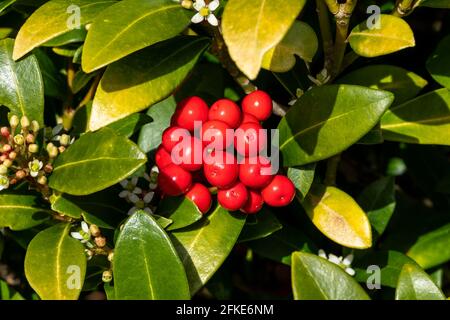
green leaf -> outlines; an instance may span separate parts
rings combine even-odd
[[[140,111],[169,96],[185,78],[194,66],[201,53],[205,50],[209,42],[206,38],[187,36],[182,36],[159,43],[130,56],[108,67],[101,81],[94,100],[90,122],[90,129],[95,130],[133,113]],[[128,103],[133,100],[133,104]]]
[[[70,22],[76,22],[74,14],[78,13],[75,10],[68,12],[69,7],[74,6],[78,6],[80,10],[80,27],[90,23],[99,13],[112,4],[116,3],[116,1],[106,0],[53,0],[46,3],[32,14],[21,28],[17,36],[13,56],[14,60],[17,60],[35,48],[55,38],[73,30]]]
[[[341,268],[323,258],[308,253],[300,252],[294,252],[292,256],[292,266],[291,270],[292,276],[292,283],[294,298],[296,300],[371,300],[367,294],[358,283]]]
[[[246,242],[246,245],[259,255],[283,264],[290,265],[291,263],[291,254],[296,251],[311,252],[316,252],[317,248],[310,239],[305,236],[302,231],[287,224],[282,225],[282,229],[274,233],[267,237],[253,241]]]
[[[283,227],[282,225],[275,215],[267,207],[263,207],[263,209],[255,215],[247,217],[247,221],[239,237],[239,242],[245,242],[265,238],[282,229]]]
[[[218,205],[215,210],[205,218],[190,227],[172,232],[172,240],[181,258],[187,273],[190,289],[192,295],[200,289],[212,276],[222,264],[233,248],[245,223],[245,216],[241,214],[237,214],[229,213]]]
[[[24,300],[24,299],[21,294],[16,291],[8,286],[8,285],[5,281],[1,280],[0,281],[0,300]]]
[[[428,269],[439,265],[445,263],[450,260],[450,223],[437,229],[420,236],[419,238],[408,251],[407,255],[413,259],[423,268]]]
[[[183,266],[168,236],[155,220],[142,211],[138,211],[126,222],[118,238],[113,259],[115,299],[123,300],[144,300],[190,299],[188,284]]]
[[[401,18],[390,15],[381,14],[380,17],[380,29],[375,28],[369,29],[366,21],[355,27],[351,32],[348,38],[351,48],[359,55],[365,57],[375,57],[392,53],[406,48],[415,46],[415,41],[413,32],[407,22]]]
[[[52,39],[42,44],[42,46],[51,47],[56,47],[63,46],[74,43],[78,42],[82,42],[86,39],[87,31],[84,27],[79,29],[74,29]],[[114,3],[113,1],[112,4]]]
[[[338,83],[345,84],[360,85],[374,89],[384,90],[389,91],[395,95],[394,105],[403,103],[415,97],[427,84],[426,80],[414,73],[399,67],[390,65],[372,65],[358,69],[346,75],[338,80]]]
[[[138,142],[138,146],[146,153],[154,151],[161,144],[162,138],[162,134],[165,129],[169,127],[171,118],[176,108],[176,102],[173,96],[170,97],[156,104],[149,108],[146,114],[153,119],[153,121],[143,126],[140,132]]]
[[[33,52],[38,61],[40,69],[42,74],[44,86],[44,91],[45,95],[56,98],[61,99],[61,100],[65,98],[66,90],[64,83],[64,79],[61,75],[51,59],[47,55],[44,51],[37,49]]]
[[[42,204],[39,196],[30,194],[26,195],[10,194],[0,193],[0,227],[7,227],[13,230],[23,230],[28,229],[40,224],[49,219],[51,211]]]
[[[249,0],[245,1],[237,0],[229,0],[226,6],[223,14],[222,25],[223,35],[231,57],[236,63],[240,70],[251,79],[255,79],[259,72],[263,59],[264,54],[279,43],[287,33],[305,4],[307,0],[274,0],[270,1],[262,0]]]
[[[44,102],[44,85],[41,73],[39,67],[38,61],[34,55],[30,55],[21,61],[15,62],[12,58],[12,52],[14,44],[14,40],[10,39],[5,39],[0,41],[0,104],[9,108],[12,113],[18,116],[26,115],[30,120],[37,120],[42,126],[43,122]]]
[[[403,104],[392,108],[385,113],[381,120],[381,124],[384,138],[387,140],[410,143],[450,145],[450,91],[444,88],[425,94]]]
[[[124,136],[129,138],[136,132],[140,130],[142,126],[152,121],[152,118],[144,114],[136,113],[128,116],[110,124],[107,127],[113,130],[117,135]]]
[[[318,50],[318,39],[314,30],[307,23],[300,21],[295,21],[291,28],[285,36],[282,41],[265,53],[263,58],[262,65],[263,68],[274,72],[286,72],[290,70],[295,66],[296,60],[295,55],[310,63]]]
[[[17,1],[18,0],[3,0],[5,1],[0,1],[0,13],[1,13],[6,10],[6,9]]]
[[[84,251],[84,247],[79,241],[72,238],[68,235],[71,225],[64,223],[60,223],[39,233],[30,243],[28,247],[25,259],[25,275],[32,288],[37,292],[41,299],[46,300],[74,300],[78,299],[84,280],[86,269],[86,259]]]
[[[427,68],[434,80],[446,88],[450,89],[450,55],[448,54],[450,51],[450,36],[446,36],[440,43],[434,52],[427,61]]]
[[[296,188],[296,195],[299,200],[303,200],[308,193],[312,184],[314,180],[316,164],[314,163],[304,166],[295,168],[295,167],[288,168],[287,174],[289,178],[294,184]]]
[[[400,252],[390,250],[388,251],[381,251],[369,254],[368,254],[361,259],[356,260],[352,265],[352,268],[356,271],[355,280],[362,283],[367,283],[370,277],[375,275],[374,270],[376,269],[367,269],[371,266],[376,266],[380,268],[379,280],[381,285],[395,288],[397,284],[400,273],[405,264],[416,264],[415,261]],[[372,279],[376,281],[376,277]]]
[[[363,190],[357,199],[357,202],[366,213],[372,226],[376,233],[376,237],[381,236],[385,230],[394,212],[396,203],[395,200],[395,181],[394,177],[384,177],[372,183]]]
[[[75,94],[82,90],[96,75],[95,73],[87,74],[80,70],[75,74],[72,85],[72,92]]]
[[[142,166],[146,161],[146,156],[136,145],[126,138],[116,135],[110,128],[105,128],[101,130],[93,133],[88,133],[82,136],[71,145],[64,153],[59,156],[55,162],[54,169],[49,181],[50,187],[61,192],[73,195],[88,195],[107,188],[119,182],[129,176]]]
[[[367,216],[355,201],[346,193],[334,187],[328,187],[321,185],[314,185],[302,203],[305,210],[313,223],[322,233],[333,241],[339,244],[350,248],[361,249],[365,249],[372,246],[372,238],[370,222]]]
[[[436,285],[428,274],[421,269],[421,268],[411,264],[405,264],[400,274],[395,296],[396,300],[445,300],[446,298],[440,289]]]
[[[203,215],[192,201],[183,196],[178,197],[167,197],[162,200],[159,205],[156,214],[160,215],[173,221],[173,223],[166,230],[174,230],[186,227],[192,224],[201,219]]]
[[[423,0],[418,2],[418,5],[427,7],[436,8],[450,8],[450,2],[447,0]]]
[[[328,158],[346,149],[355,143],[375,125],[392,102],[394,97],[391,93],[352,85],[333,85],[316,87],[306,92],[287,113],[278,126],[280,141],[280,150],[283,155],[283,166],[298,166]]]
[[[132,53],[156,43],[173,37],[180,33],[189,25],[192,14],[191,11],[184,9],[179,3],[169,0],[154,0],[150,1],[134,0],[124,0],[105,10],[95,19],[90,28],[85,42],[82,59],[82,66],[84,71],[89,73],[118,60]]]

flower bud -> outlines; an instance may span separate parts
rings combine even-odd
[[[7,144],[5,144],[4,146],[3,144],[2,151],[4,152],[8,152],[12,150],[12,149],[11,145]]]
[[[113,251],[109,253],[107,257],[108,261],[111,262],[113,261],[114,256],[114,252]]]
[[[58,149],[59,153],[63,153],[66,149],[64,146],[60,146]]]
[[[58,156],[59,152],[57,147],[53,146],[48,153],[49,153],[49,157],[52,158],[56,158]]]
[[[16,159],[17,155],[18,154],[14,151],[11,151],[9,154],[9,159],[13,160]]]
[[[17,127],[19,123],[19,119],[18,116],[14,115],[12,117],[11,115],[10,121],[10,125],[12,128],[16,128]]]
[[[70,136],[66,134],[62,134],[59,141],[61,145],[62,146],[66,146],[70,144]]]
[[[28,128],[30,126],[30,122],[27,116],[23,116],[20,120],[20,125],[21,123],[22,128]]]
[[[191,0],[182,0],[181,2],[181,6],[186,9],[191,9],[193,6],[193,1]]]
[[[24,170],[20,170],[16,172],[16,178],[19,180],[24,179],[26,176],[27,175],[25,171]]]
[[[50,164],[46,164],[44,167],[44,172],[49,173],[51,173],[53,170],[53,166]]]
[[[29,145],[30,144],[34,143],[36,139],[34,135],[30,133],[29,134],[28,133],[26,137],[26,141]]]
[[[94,252],[90,250],[86,249],[85,252],[87,259],[89,260],[94,256]]]
[[[1,135],[6,138],[8,138],[10,134],[9,128],[7,127],[2,127],[0,130]]]
[[[19,134],[14,137],[14,142],[18,145],[23,145],[25,142],[25,137],[24,139],[23,135]]]
[[[95,237],[94,241],[97,246],[97,247],[102,248],[106,246],[106,238],[101,236],[96,236],[98,237]]]
[[[0,175],[3,175],[7,173],[8,169],[5,165],[1,164],[0,167]]]
[[[108,283],[112,281],[113,275],[111,270],[107,270],[103,272],[102,277],[102,281],[106,283]]]
[[[47,184],[47,180],[46,176],[40,176],[37,181],[38,183],[38,184],[42,185],[46,185]]]
[[[8,156],[4,154],[3,153],[0,157],[0,162],[4,162],[7,158],[8,160]]]
[[[4,159],[3,165],[7,167],[7,168],[11,167],[13,163],[12,162],[11,160],[7,159],[5,161]]]
[[[99,237],[101,234],[101,232],[98,226],[94,224],[93,224],[91,225],[90,225],[89,229],[93,237]]]
[[[34,133],[38,132],[40,128],[39,123],[35,120],[34,119],[31,123],[31,129]]]
[[[28,147],[28,151],[31,153],[37,153],[39,150],[39,148],[37,144],[30,144]]]

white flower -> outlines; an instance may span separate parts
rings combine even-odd
[[[3,189],[8,189],[9,185],[9,181],[8,177],[1,175],[0,176],[0,191],[5,190]]]
[[[134,213],[139,210],[142,210],[150,214],[154,213],[148,205],[152,200],[154,196],[154,192],[149,192],[141,199],[135,194],[131,195],[129,199],[134,205],[128,212],[128,216],[129,215],[135,214]]]
[[[126,179],[120,182],[121,186],[126,189],[119,193],[119,197],[122,198],[126,198],[130,199],[130,198],[133,194],[136,195],[142,194],[142,189],[138,187],[137,186],[138,181],[138,177],[134,177],[130,180]]]
[[[214,26],[218,26],[218,21],[214,14],[213,13],[219,6],[220,5],[219,0],[215,0],[211,1],[207,6],[204,0],[196,0],[194,4],[193,5],[194,9],[196,9],[198,13],[194,15],[192,19],[190,20],[194,23],[200,23],[205,20],[207,20],[210,24]]]
[[[30,170],[30,175],[33,177],[37,177],[39,173],[43,166],[43,162],[36,159],[35,159],[27,164]]]
[[[339,257],[335,255],[330,253],[327,258],[327,255],[324,250],[320,249],[318,253],[319,256],[339,266],[346,271],[349,275],[353,276],[355,275],[355,271],[351,268],[351,264],[353,260],[353,254],[349,254],[344,258],[341,256]]]
[[[91,232],[90,234],[89,226],[86,222],[82,221],[81,224],[81,230],[80,230],[77,232],[71,232],[70,235],[74,238],[78,240],[80,240],[81,243],[85,244],[89,247],[93,246],[89,242],[91,238]]]

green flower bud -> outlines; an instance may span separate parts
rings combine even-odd
[[[107,270],[103,272],[102,277],[102,281],[106,283],[108,283],[112,281],[113,277],[112,271],[111,270]]]
[[[14,137],[14,142],[18,145],[23,145],[25,142],[25,137],[24,139],[23,135],[19,134]]]
[[[8,171],[8,169],[5,165],[1,164],[0,167],[0,175],[3,175],[7,173]]]
[[[19,119],[18,116],[14,115],[10,118],[10,125],[12,128],[16,128],[17,127],[19,123]]]
[[[34,119],[31,123],[31,130],[36,133],[37,132],[38,132],[40,128],[39,123],[35,120]]]
[[[39,150],[39,148],[37,144],[32,144],[28,146],[28,151],[31,153],[37,153]]]
[[[20,125],[21,123],[22,128],[28,128],[30,126],[30,122],[27,116],[23,116],[20,120]]]
[[[4,159],[3,165],[7,167],[7,168],[11,167],[13,163],[12,162],[11,160],[7,159],[5,161]]]
[[[112,262],[114,257],[114,252],[110,252],[108,255],[107,260],[108,258],[108,261]]]
[[[59,141],[62,146],[66,146],[70,144],[70,136],[66,134],[62,134],[60,137],[60,141]]]
[[[97,237],[101,235],[101,232],[98,226],[94,224],[93,224],[89,226],[89,229],[92,235],[92,236]]]
[[[54,147],[49,150],[51,151],[48,151],[50,159],[51,157],[52,159],[57,157],[59,153],[58,148],[54,146],[52,146]]]

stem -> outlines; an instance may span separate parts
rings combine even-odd
[[[333,42],[331,30],[329,17],[327,7],[325,4],[324,0],[316,0],[316,10],[318,15],[320,28],[323,45],[323,49],[325,57],[324,68],[328,71],[333,62]]]
[[[340,70],[340,74],[342,72],[356,61],[360,56],[353,51],[349,51],[344,57],[342,65]]]
[[[333,186],[336,184],[336,180],[337,172],[339,164],[341,158],[341,154],[338,154],[328,159],[327,164],[326,175],[324,183],[328,186]]]
[[[403,17],[408,15],[413,11],[415,2],[417,1],[413,0],[397,0],[396,5],[393,11],[392,10],[392,15],[399,17]]]

